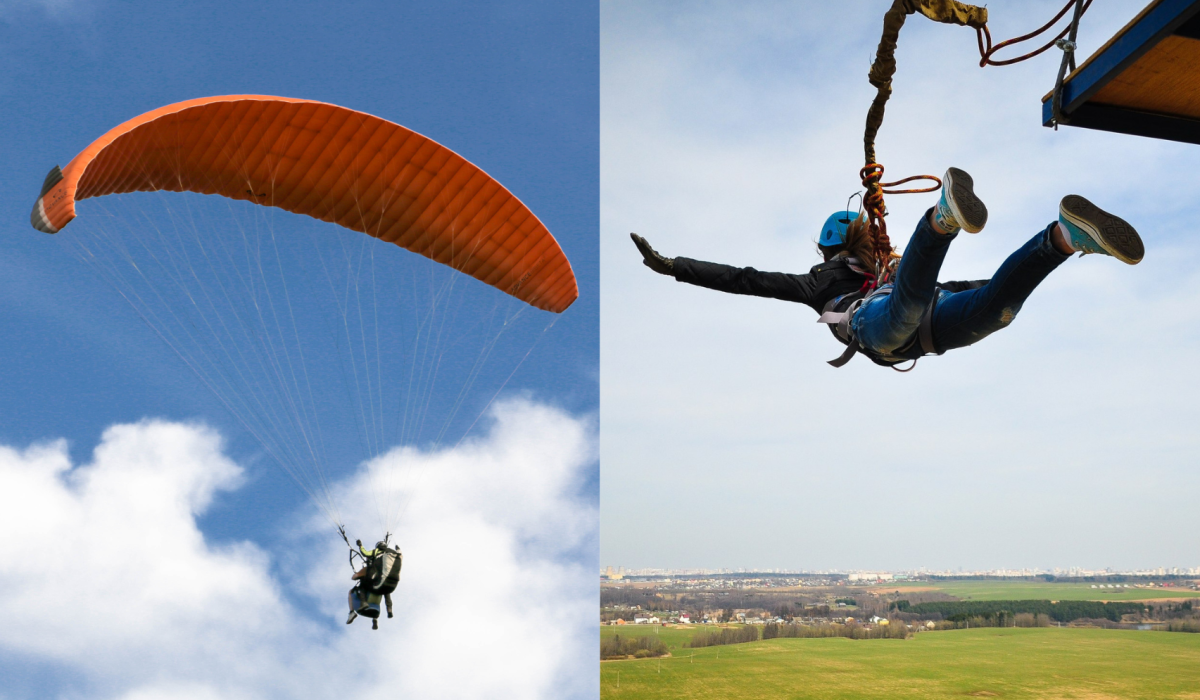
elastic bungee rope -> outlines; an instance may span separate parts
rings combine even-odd
[[[864,135],[865,165],[860,169],[859,176],[866,191],[862,200],[868,222],[874,256],[874,275],[869,275],[862,290],[870,291],[890,281],[898,265],[899,255],[895,253],[887,232],[885,195],[934,192],[942,187],[941,179],[931,175],[917,175],[886,183],[882,182],[884,167],[876,158],[874,141],[883,120],[886,103],[891,93],[891,81],[896,69],[895,52],[899,32],[908,14],[918,12],[935,21],[974,27],[981,57],[979,67],[1011,65],[1032,58],[1057,45],[1065,54],[1056,85],[1055,116],[1059,119],[1058,98],[1068,59],[1073,70],[1074,40],[1080,19],[1093,0],[1071,0],[1047,23],[1035,31],[994,45],[987,24],[987,9],[951,0],[896,0],[884,16],[884,29],[869,76],[870,83],[878,89],[868,113]],[[1027,41],[1042,34],[1063,18],[1073,6],[1075,10],[1071,23],[1048,43],[1031,52],[1011,59],[993,60],[992,56],[1001,49]],[[934,183],[931,187],[893,190],[896,186],[916,180],[926,180]],[[1071,39],[1063,41],[1069,32]]]

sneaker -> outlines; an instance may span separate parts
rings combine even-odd
[[[1104,211],[1082,196],[1068,195],[1061,200],[1059,221],[1067,231],[1071,247],[1085,254],[1102,254],[1109,255],[1131,265],[1140,262],[1144,255],[1144,245],[1138,233],[1128,222]]]
[[[943,176],[941,198],[934,210],[935,220],[942,229],[952,232],[961,229],[971,233],[977,233],[986,225],[988,214],[986,206],[973,192],[973,180],[969,174],[959,168],[950,167]]]
[[[351,624],[357,617],[359,615],[354,611],[350,611],[349,615],[346,622],[347,625]]]
[[[372,619],[372,629],[377,631],[378,627],[378,620],[376,619]]]

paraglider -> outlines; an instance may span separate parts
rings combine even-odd
[[[76,218],[76,201],[113,194],[140,191],[189,191],[249,201],[330,222],[390,242],[472,276],[535,307],[561,314],[578,296],[578,288],[568,260],[546,227],[502,185],[449,149],[399,125],[368,114],[325,103],[272,96],[238,95],[195,99],[162,107],[120,124],[88,146],[62,169],[55,167],[46,178],[30,217],[34,229],[55,234]]]
[[[379,603],[381,599],[385,601],[387,617],[393,618],[393,607],[391,595],[398,585],[402,564],[402,555],[398,548],[390,547],[386,537],[368,551],[363,546],[361,540],[356,540],[357,551],[351,549],[351,564],[353,569],[355,556],[361,561],[361,567],[350,577],[357,582],[347,595],[350,609],[346,624],[351,624],[360,615],[372,619],[372,629],[378,629]]]
[[[1109,255],[1131,265],[1141,261],[1145,249],[1134,227],[1076,194],[1062,198],[1058,218],[1007,258],[990,280],[938,283],[937,276],[949,246],[961,230],[977,234],[987,222],[987,208],[974,192],[973,181],[964,171],[951,167],[943,178],[945,184],[939,202],[922,216],[889,285],[875,286],[875,270],[891,262],[875,260],[864,216],[853,212],[838,212],[829,217],[818,241],[825,261],[804,274],[763,272],[680,257],[668,258],[658,254],[641,235],[631,234],[647,268],[683,282],[723,292],[773,298],[808,305],[821,315],[818,322],[827,323],[847,351],[829,364],[839,368],[860,352],[879,365],[893,367],[921,357],[971,345],[1010,324],[1034,288],[1074,253]]]
[[[347,537],[327,475],[328,445],[347,423],[358,427],[359,460],[369,461],[395,445],[441,446],[458,420],[460,442],[477,422],[457,414],[466,402],[481,415],[525,359],[515,352],[486,395],[471,395],[501,339],[528,307],[560,314],[578,298],[577,282],[565,253],[543,223],[502,184],[449,148],[391,121],[336,105],[286,97],[235,95],[190,100],[152,110],[109,130],[64,166],[49,171],[29,218],[34,229],[56,235],[79,216],[87,235],[63,234],[76,251],[180,358]],[[350,617],[379,618],[381,600],[392,617],[391,596],[399,582],[402,557],[390,534],[415,486],[389,483],[387,492],[372,493],[384,538],[371,549],[349,547],[355,586],[349,593]],[[96,212],[76,212],[78,202],[135,192],[191,193],[220,196],[202,201],[170,193],[158,218],[139,208],[124,216],[97,205]],[[399,261],[372,238],[433,260],[402,280]],[[497,290],[462,290],[461,296],[486,293],[487,303],[450,302],[460,272]],[[295,218],[273,219],[274,209],[332,224],[303,240]],[[207,202],[232,221],[216,224],[191,210]],[[428,418],[438,400],[446,405],[442,421]],[[449,358],[447,347],[462,348],[462,358]],[[340,393],[348,410],[333,411]]]

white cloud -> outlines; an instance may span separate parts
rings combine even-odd
[[[394,620],[383,620],[377,633],[361,620],[345,627],[345,596],[350,584],[343,545],[329,543],[327,524],[295,537],[288,552],[267,552],[248,542],[219,547],[208,543],[195,521],[218,492],[238,488],[242,469],[223,455],[220,437],[204,426],[150,421],[108,429],[89,464],[73,467],[63,442],[0,450],[0,660],[0,677],[32,664],[66,680],[58,690],[65,696],[127,698],[357,697],[506,698],[588,697],[595,694],[595,503],[579,490],[595,461],[593,423],[529,401],[516,399],[496,407],[488,434],[456,449],[430,453],[400,448],[370,464],[376,483],[398,482],[412,495],[397,532],[406,557]],[[366,469],[333,487],[349,503],[365,501],[371,480]],[[323,614],[312,619],[280,595],[286,585],[317,596]],[[375,524],[351,516],[348,531],[375,538]]]

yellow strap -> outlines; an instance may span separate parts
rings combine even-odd
[[[986,8],[970,5],[953,0],[904,0],[909,13],[919,12],[928,18],[940,22],[981,28],[988,22],[988,12]]]

